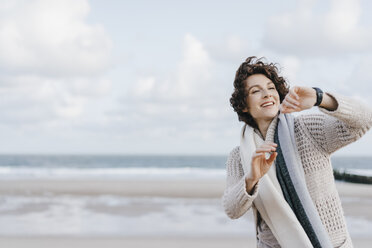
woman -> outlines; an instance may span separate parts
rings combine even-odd
[[[240,134],[240,146],[232,150],[227,161],[227,181],[222,203],[226,213],[232,220],[240,217],[252,207],[256,223],[257,247],[353,247],[346,225],[340,199],[335,185],[330,155],[337,150],[357,140],[368,131],[372,124],[372,110],[352,99],[333,93],[324,93],[318,88],[296,86],[289,89],[284,79],[278,75],[278,70],[274,64],[266,63],[255,57],[249,57],[237,70],[234,82],[234,91],[230,100],[231,104],[241,121],[246,122]],[[291,113],[309,109],[316,105],[322,113],[293,116]]]

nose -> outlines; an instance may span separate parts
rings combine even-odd
[[[263,97],[265,98],[270,96],[271,95],[269,90],[267,89],[263,89]]]

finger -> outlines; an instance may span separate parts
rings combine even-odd
[[[288,109],[284,103],[283,105],[284,101],[280,104],[279,108],[280,112],[285,113]]]
[[[283,110],[280,112],[284,114],[295,112],[297,111],[292,108],[289,108],[283,107]]]
[[[300,104],[300,102],[296,100],[291,96],[293,95],[287,95],[285,98],[287,101],[297,106],[301,105]]]
[[[262,152],[271,152],[276,151],[276,147],[263,147],[265,148],[260,148],[255,151]]]
[[[276,148],[260,148],[256,149],[257,154],[259,152],[270,152],[275,151]]]
[[[264,143],[263,142],[262,146],[265,146],[274,147],[278,145],[273,142],[268,142],[268,141]]]
[[[279,108],[280,113],[285,113],[285,107],[281,104],[280,103]]]
[[[292,113],[297,111],[295,110],[291,108],[292,109],[287,109],[281,113],[287,114]]]
[[[271,144],[263,144],[260,146],[256,148],[275,148],[275,145]]]
[[[263,145],[258,148],[261,148],[275,149],[276,149],[276,146],[275,146],[271,144],[265,144],[267,145]]]
[[[281,103],[279,106],[279,111],[282,112],[283,112],[283,108]]]
[[[252,159],[254,159],[258,158],[262,156],[264,157],[264,153],[259,153],[261,152],[257,153],[257,152],[252,155]]]
[[[285,108],[290,108],[295,109],[299,108],[297,106],[289,102],[285,99],[282,104]]]
[[[300,110],[301,109],[297,106],[289,102],[285,99],[283,102],[284,106],[287,108],[291,108],[296,110]]]
[[[274,161],[277,156],[277,152],[273,152],[275,153],[272,153],[270,157],[268,157],[270,158],[266,160],[267,162],[267,163],[271,165],[273,161]]]
[[[290,88],[289,92],[294,95],[297,100],[299,100],[300,99],[298,94],[296,93],[299,91],[299,87],[295,86],[291,88]]]
[[[280,112],[284,114],[288,113],[288,110],[284,107],[283,106],[280,110]]]
[[[288,101],[287,97],[283,102],[283,105],[288,108],[297,108],[297,106]]]
[[[286,105],[282,103],[280,108],[280,112],[284,114],[294,112],[293,109],[294,108],[290,108],[286,106]]]

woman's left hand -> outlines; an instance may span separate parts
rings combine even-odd
[[[287,113],[298,112],[307,109],[309,109],[315,105],[317,97],[316,96],[316,92],[313,88],[309,87],[305,87],[295,86],[290,88],[288,93],[283,101],[280,106],[280,109],[281,113]]]

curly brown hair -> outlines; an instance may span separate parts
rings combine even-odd
[[[278,75],[279,73],[278,67],[273,63],[267,63],[263,62],[264,57],[259,59],[255,56],[249,57],[241,64],[236,73],[234,81],[234,91],[230,99],[230,103],[234,110],[238,115],[239,121],[242,121],[254,128],[258,128],[257,124],[249,112],[242,112],[248,108],[247,103],[248,92],[246,90],[246,79],[250,76],[254,74],[263,74],[273,82],[279,94],[280,102],[282,102],[289,90],[289,86],[286,82],[284,78]]]

